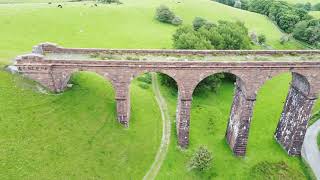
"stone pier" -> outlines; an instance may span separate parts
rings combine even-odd
[[[236,84],[234,97],[233,102],[231,109],[229,120],[227,128],[226,135],[227,142],[229,145],[231,149],[236,156],[245,156],[246,152],[248,137],[249,130],[252,117],[253,110],[255,102],[255,99],[248,99],[238,85]]]
[[[276,139],[282,147],[286,150],[288,154],[293,156],[301,154],[301,150],[306,131],[311,114],[312,108],[316,99],[308,96],[309,88],[309,84],[305,78],[300,75],[293,73],[293,80],[288,94],[286,100],[281,117],[276,130],[275,135]]]

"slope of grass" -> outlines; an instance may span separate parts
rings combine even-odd
[[[55,3],[59,3],[73,1],[71,0],[0,0],[0,4],[8,4],[23,3],[50,3],[48,2]]]
[[[0,40],[0,59],[4,59],[12,58],[19,54],[26,52],[30,52],[31,47],[41,42],[51,41],[67,47],[97,47],[120,48],[172,48],[171,37],[176,27],[160,23],[154,20],[154,16],[155,8],[161,4],[165,4],[172,8],[175,12],[185,20],[185,24],[190,24],[195,16],[202,16],[212,21],[225,20],[229,20],[233,21],[238,20],[243,21],[250,30],[267,36],[267,43],[275,48],[284,49],[289,48],[298,49],[303,47],[294,42],[282,45],[278,42],[282,34],[277,28],[267,17],[254,13],[240,10],[207,0],[185,0],[180,3],[168,0],[157,1],[153,0],[147,1],[122,0],[124,4],[120,5],[103,5],[101,4],[97,7],[92,7],[90,2],[85,3],[81,2],[77,3],[64,3],[64,7],[61,9],[53,5],[43,4],[4,4],[0,5],[0,25],[1,29]]]
[[[317,0],[284,0],[290,3],[294,3],[292,4],[299,3],[306,3],[310,2],[311,4],[315,4],[320,2]]]
[[[311,10],[310,15],[316,18],[320,18],[320,11],[312,11]]]
[[[114,92],[110,83],[92,73],[79,73],[74,75],[72,80],[75,85],[69,90],[62,94],[57,95],[49,94],[41,94],[34,91],[34,84],[20,77],[11,75],[0,70],[0,105],[0,179],[105,179],[141,179],[149,167],[153,160],[161,139],[161,116],[151,90],[144,90],[138,87],[135,81],[132,86],[132,115],[129,129],[125,129],[117,123],[115,109]]]
[[[223,179],[250,179],[251,169],[260,162],[277,163],[284,162],[291,170],[296,172],[306,178],[309,178],[309,173],[299,158],[295,157],[289,157],[286,153],[276,142],[273,137],[282,109],[288,89],[290,79],[289,75],[285,74],[274,78],[266,83],[259,92],[250,131],[247,155],[245,158],[236,158],[232,153],[225,140],[225,134],[231,105],[233,96],[233,84],[225,82],[216,93],[209,93],[200,97],[193,97],[190,131],[190,148],[182,151],[177,147],[176,136],[172,137],[171,145],[166,159],[157,179],[208,179],[212,178]],[[188,171],[186,165],[192,154],[199,145],[205,145],[213,152],[214,160],[212,169],[204,173],[200,173],[192,171]],[[171,95],[173,94],[162,86],[162,92],[167,98],[172,117],[175,117],[175,103],[176,95]],[[287,174],[290,178],[294,178],[288,172]],[[175,125],[173,124],[173,132],[175,132]]]

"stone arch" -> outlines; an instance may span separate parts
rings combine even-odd
[[[243,73],[235,71],[225,70],[219,70],[217,71],[208,71],[200,74],[198,79],[197,80],[193,85],[192,90],[192,95],[193,95],[195,90],[200,83],[207,78],[211,76],[216,75],[222,73],[230,74],[231,75],[235,76],[236,80],[236,85],[240,87],[242,90],[246,90],[247,88],[247,81],[246,83],[245,78],[243,74]]]
[[[84,72],[88,72],[96,74],[98,76],[102,77],[107,81],[111,83],[113,90],[117,91],[116,90],[116,88],[114,84],[114,80],[111,77],[100,71],[90,70],[92,69],[73,68],[75,69],[53,69],[52,73],[51,74],[53,83],[55,88],[55,92],[58,93],[60,93],[64,91],[68,88],[68,84],[70,81],[70,80],[75,73]]]

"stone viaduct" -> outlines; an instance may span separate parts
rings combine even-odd
[[[181,147],[186,148],[189,143],[190,111],[193,91],[199,82],[209,76],[220,72],[230,73],[236,76],[234,97],[229,120],[226,132],[226,138],[229,145],[236,156],[245,156],[249,130],[258,90],[267,80],[282,73],[288,72],[292,72],[292,81],[282,113],[275,133],[275,137],[279,144],[286,150],[289,155],[300,155],[302,145],[311,111],[320,90],[320,61],[284,62],[262,61],[241,62],[188,61],[151,61],[117,60],[98,60],[94,61],[86,60],[54,60],[45,58],[44,54],[52,52],[57,53],[91,53],[96,52],[129,53],[140,54],[191,55],[222,55],[263,55],[286,54],[294,53],[297,55],[312,54],[320,54],[320,51],[207,51],[173,50],[124,50],[90,49],[79,49],[63,48],[49,43],[45,43],[35,47],[32,54],[17,57],[15,65],[21,73],[27,77],[36,81],[54,92],[61,92],[66,89],[69,79],[74,72],[81,71],[91,71],[101,75],[110,81],[115,89],[116,95],[117,111],[118,121],[125,126],[129,127],[130,111],[130,107],[129,86],[132,79],[144,73],[151,72],[158,72],[166,74],[173,78],[177,82],[178,88],[178,101],[176,119],[176,126],[179,144]]]

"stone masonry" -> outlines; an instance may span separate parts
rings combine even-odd
[[[245,54],[252,55],[264,55],[293,54],[297,55],[310,54],[320,54],[320,51],[201,51],[179,50],[118,50],[96,49],[79,49],[63,48],[49,43],[45,43],[34,47],[32,54],[17,57],[15,65],[22,74],[38,82],[49,89],[54,92],[63,92],[67,87],[68,82],[72,74],[78,71],[88,71],[95,72],[111,82],[115,90],[116,94],[117,111],[118,121],[126,127],[129,127],[130,113],[130,104],[129,87],[132,79],[144,73],[151,72],[158,72],[166,74],[173,78],[177,82],[179,93],[176,120],[178,142],[181,147],[187,148],[189,143],[190,113],[193,92],[198,83],[207,77],[214,74],[223,72],[232,74],[237,77],[234,97],[227,129],[226,134],[226,138],[230,147],[236,156],[244,156],[246,152],[248,137],[256,96],[258,91],[265,81],[273,77],[282,73],[289,72],[293,74],[292,82],[282,114],[277,128],[275,134],[276,139],[289,155],[300,155],[301,148],[311,111],[314,103],[318,96],[320,89],[320,61],[286,62],[259,61],[253,62],[244,61],[238,62],[232,62],[224,61],[220,62],[206,61],[153,61],[107,60],[103,61],[77,60],[61,60],[63,59],[55,60],[45,58],[44,54],[49,52],[54,53],[87,53],[101,52],[145,54],[187,55],[191,54],[200,55],[229,55],[241,55]]]

